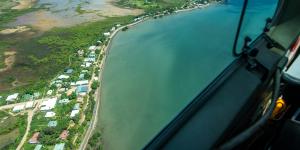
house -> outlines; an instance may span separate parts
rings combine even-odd
[[[88,62],[86,62],[84,67],[89,68],[87,67],[91,67],[92,63]]]
[[[79,77],[80,80],[83,80],[85,75],[84,74],[80,74]]]
[[[18,105],[14,107],[12,111],[15,112],[19,112],[25,109],[25,105]]]
[[[103,35],[107,37],[109,37],[111,35],[110,32],[105,32]]]
[[[87,73],[89,71],[87,70],[82,70],[81,73]]]
[[[58,103],[61,104],[67,104],[71,101],[68,99],[61,99],[63,100],[59,100]]]
[[[13,102],[18,99],[19,93],[15,93],[13,94],[8,96],[6,99],[7,102]]]
[[[67,130],[63,130],[59,137],[60,139],[65,140],[66,140],[69,134],[69,131]]]
[[[40,144],[39,144],[35,146],[34,150],[41,150],[42,149],[42,145]]]
[[[34,96],[30,94],[26,94],[22,96],[23,99],[27,101],[32,100],[33,100]]]
[[[53,150],[64,150],[65,143],[59,143],[61,144],[56,144]]]
[[[62,75],[58,76],[58,79],[68,79],[70,77],[67,75]]]
[[[96,42],[96,45],[99,46],[102,44],[102,40],[101,42],[100,40]]]
[[[116,27],[112,27],[110,31],[113,32],[116,30]]]
[[[35,144],[39,143],[38,138],[39,140],[40,132],[35,132],[31,138],[30,137],[29,143],[31,144]]]
[[[81,81],[77,81],[76,84],[77,86],[84,85],[88,85],[89,81],[87,80],[79,80]]]
[[[69,89],[67,88],[59,88],[58,91],[59,92],[61,93],[67,91]]]
[[[88,50],[93,51],[95,51],[97,47],[95,46],[90,46],[88,49]]]
[[[85,96],[87,94],[88,90],[88,86],[84,85],[80,86],[79,85],[76,89],[76,93],[82,96]]]
[[[25,104],[25,109],[29,109],[34,107],[34,102],[32,101],[28,102]]]
[[[33,95],[35,99],[36,97],[36,99],[40,97],[40,93],[39,92],[35,92]]]
[[[76,82],[71,82],[70,84],[71,86],[75,86],[76,84]]]
[[[66,72],[66,74],[72,74],[74,70],[72,69],[67,69]]]
[[[79,110],[72,110],[70,116],[72,118],[76,116],[79,112]]]
[[[96,61],[95,57],[87,57],[89,58],[84,58],[84,62],[95,62]]]
[[[57,121],[49,121],[48,123],[48,127],[56,127],[57,125]]]
[[[55,116],[57,114],[55,112],[49,111],[51,112],[47,112],[45,116],[46,118],[50,118]]]
[[[53,91],[54,90],[48,90],[46,94],[50,96],[51,94],[52,96]]]
[[[83,56],[84,54],[84,50],[78,50],[77,52],[79,56]]]
[[[52,98],[48,100],[42,102],[40,110],[44,111],[53,109],[54,108],[56,104],[57,98]]]
[[[58,83],[54,85],[58,88],[62,87],[62,84]]]
[[[78,103],[76,103],[73,108],[73,110],[79,110],[80,108],[80,104]]]

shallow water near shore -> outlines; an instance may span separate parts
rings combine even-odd
[[[233,42],[240,11],[240,5],[214,5],[207,8],[186,12],[164,17],[160,19],[149,20],[134,27],[125,32],[121,32],[113,39],[109,54],[105,65],[104,74],[102,85],[100,115],[97,128],[102,131],[102,136],[104,144],[104,149],[115,150],[130,150],[141,149],[146,144],[168,123],[202,90],[221,72],[234,60],[232,54]],[[262,31],[263,27],[261,20],[265,19],[275,7],[275,4],[269,6],[270,11],[265,11],[266,14],[260,14],[253,10],[250,16],[257,18],[247,28],[252,36],[256,36]],[[267,8],[263,6],[255,8],[255,10]]]
[[[43,9],[29,13],[23,15],[19,17],[17,17],[16,21],[11,22],[6,26],[12,27],[20,25],[29,25],[34,27],[40,30],[45,31],[52,29],[54,27],[67,27],[76,25],[87,22],[91,22],[101,20],[106,18],[104,17],[117,16],[136,15],[142,13],[142,10],[128,9],[118,8],[112,4],[111,0],[51,0],[38,0],[34,6],[36,8],[43,8]]]

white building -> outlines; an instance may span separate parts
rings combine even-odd
[[[67,75],[62,75],[58,76],[58,79],[68,79],[70,77]]]
[[[110,31],[113,32],[116,30],[116,27],[112,27]]]
[[[59,100],[58,103],[61,104],[67,104],[71,101],[68,99],[61,99],[63,100]]]
[[[19,93],[15,93],[13,94],[8,96],[6,100],[6,101],[11,102],[12,102],[18,99]]]
[[[25,105],[18,105],[14,107],[12,111],[15,112],[19,112],[25,109]]]
[[[93,51],[95,51],[97,47],[95,46],[90,46],[88,49],[88,50]]]
[[[90,82],[87,80],[79,80],[81,81],[77,81],[76,84],[78,86],[82,85],[86,85]]]
[[[91,67],[92,63],[90,62],[86,62],[85,65],[86,68]]]
[[[47,93],[47,95],[52,95],[53,91],[54,90],[48,90]]]
[[[97,60],[94,58],[86,58],[85,57],[84,62],[95,62]]]
[[[47,112],[45,116],[47,118],[54,117],[56,115],[55,112],[54,112],[50,111],[52,112]]]
[[[111,35],[110,32],[107,32],[103,34],[104,36],[109,37]]]
[[[79,112],[79,110],[72,110],[70,117],[72,118],[76,116]]]
[[[51,99],[50,99],[46,101],[44,101],[42,102],[40,110],[44,111],[53,109],[54,108],[56,104],[57,98],[53,98]]]
[[[33,108],[34,104],[34,102],[33,101],[29,101],[31,102],[27,102],[25,105],[25,108],[28,109]]]

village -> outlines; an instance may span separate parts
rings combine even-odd
[[[101,83],[101,75],[105,61],[106,54],[110,41],[118,31],[124,31],[133,26],[150,18],[154,18],[161,17],[165,15],[169,15],[177,12],[201,8],[208,5],[207,3],[203,4],[193,2],[181,8],[177,8],[174,10],[166,10],[151,14],[145,14],[135,18],[130,24],[126,25],[116,24],[107,32],[99,34],[104,39],[103,41],[99,40],[95,43],[85,49],[78,49],[74,55],[79,59],[70,61],[70,65],[74,61],[80,62],[78,66],[68,67],[53,79],[48,86],[41,92],[34,92],[21,95],[18,93],[9,94],[6,98],[0,96],[1,101],[5,100],[5,104],[0,106],[0,110],[14,117],[22,116],[26,116],[26,128],[17,140],[17,145],[16,149],[32,149],[36,150],[45,149],[63,150],[64,149],[76,149],[79,147],[86,147],[86,142],[90,137],[93,130],[91,127],[94,121],[95,114],[97,107],[97,101],[99,101],[99,92],[96,91]],[[5,123],[5,117],[1,118],[0,126]]]
[[[53,79],[47,88],[43,93],[36,92],[36,93],[21,95],[18,93],[14,93],[5,97],[6,105],[0,106],[0,110],[4,111],[13,116],[24,115],[26,112],[28,115],[26,131],[17,149],[21,149],[22,148],[39,150],[43,148],[58,150],[64,149],[68,147],[67,149],[72,149],[80,145],[80,138],[84,137],[84,132],[90,121],[93,114],[95,102],[94,95],[99,85],[99,72],[103,65],[103,57],[105,54],[105,46],[102,42],[106,42],[110,39],[111,33],[121,26],[120,24],[116,24],[109,32],[102,33],[106,41],[97,41],[96,44],[91,46],[86,49],[79,49],[76,54],[79,59],[82,62],[80,66],[75,68],[66,68],[63,72]]]

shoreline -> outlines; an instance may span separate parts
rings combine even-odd
[[[160,15],[155,15],[157,16],[150,17],[146,17],[142,19],[132,23],[125,25],[122,26],[116,29],[108,38],[108,40],[107,45],[102,47],[101,50],[101,52],[102,50],[104,55],[102,60],[101,61],[99,66],[100,70],[98,78],[100,83],[100,85],[98,89],[95,94],[96,96],[96,105],[94,108],[94,113],[95,113],[92,120],[93,120],[86,132],[84,138],[85,140],[87,137],[87,141],[89,141],[89,140],[93,134],[96,127],[99,126],[98,123],[97,125],[100,114],[101,108],[101,90],[103,87],[102,83],[103,79],[103,74],[105,67],[107,57],[108,57],[111,46],[111,44],[116,35],[123,29],[127,27],[129,29],[139,24],[149,20],[154,19],[156,19],[152,17],[156,17]],[[164,15],[162,16],[168,16],[176,14],[183,12],[187,12],[205,8],[210,6],[212,4],[208,3],[201,6],[197,6],[193,8],[188,8],[174,11],[174,14]],[[87,145],[87,143],[85,144],[82,142],[80,146],[80,148],[85,149]]]

